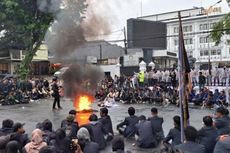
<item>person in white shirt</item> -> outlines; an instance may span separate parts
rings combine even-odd
[[[166,70],[165,73],[165,79],[167,84],[170,80],[169,81],[170,76],[169,78],[170,73],[169,70]]]
[[[218,68],[217,67],[212,70],[212,74],[213,78],[214,86],[216,86],[216,82],[218,87],[220,80],[220,72]]]
[[[226,85],[227,74],[227,70],[225,66],[221,72],[221,80],[222,86]]]

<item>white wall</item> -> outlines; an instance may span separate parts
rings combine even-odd
[[[115,75],[120,76],[120,67],[118,67],[115,65],[101,65],[99,66],[103,72],[110,72],[112,78],[113,76],[113,79]]]

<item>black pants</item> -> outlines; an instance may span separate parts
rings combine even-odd
[[[53,108],[54,109],[56,108],[56,104],[57,102],[58,108],[61,108],[60,103],[60,97],[58,96],[56,97],[54,97]]]

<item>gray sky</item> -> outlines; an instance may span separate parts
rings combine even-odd
[[[130,18],[135,18],[141,16],[141,1],[142,1],[142,14],[143,16],[148,15],[167,12],[193,8],[194,6],[207,8],[212,5],[216,3],[219,0],[104,0],[108,5],[109,2],[110,6],[111,7],[107,10],[102,11],[105,13],[107,18],[109,17],[109,21],[111,22],[112,28],[112,33],[109,38],[110,40],[123,39],[123,33],[119,30],[126,25],[126,20]],[[224,13],[225,12],[229,12],[230,10],[230,9],[227,4],[226,0],[222,0],[222,2],[215,6],[221,6]],[[118,32],[113,32],[115,31],[120,31]]]

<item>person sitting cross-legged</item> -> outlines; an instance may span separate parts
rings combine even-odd
[[[122,134],[124,137],[131,138],[129,137],[134,137],[136,132],[136,127],[134,126],[138,123],[139,119],[135,114],[135,108],[131,107],[129,107],[128,110],[129,117],[126,117],[124,121],[117,125],[117,129],[121,135]]]

